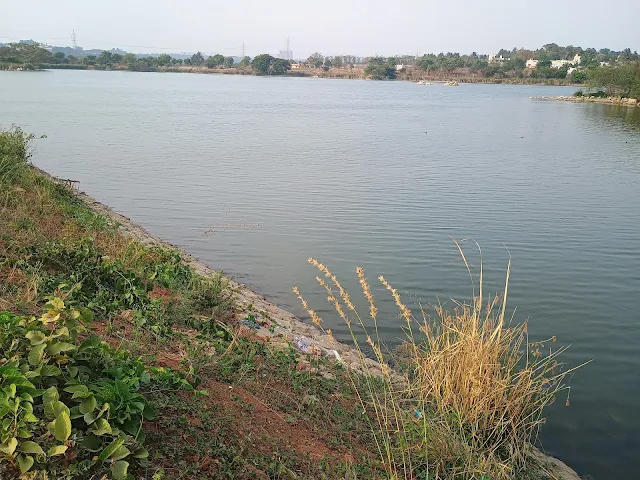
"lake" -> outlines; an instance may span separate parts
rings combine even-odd
[[[541,438],[545,448],[584,475],[600,479],[635,478],[640,470],[640,317],[636,303],[640,290],[640,109],[530,100],[530,96],[571,94],[576,88],[493,85],[421,86],[411,83],[213,75],[80,71],[0,72],[0,125],[18,124],[47,139],[38,140],[33,163],[57,176],[79,180],[81,189],[216,268],[222,269],[287,309],[303,315],[290,289],[297,284],[339,339],[347,339],[346,329],[327,307],[307,260],[310,255],[327,264],[345,283],[362,306],[354,267],[363,266],[372,282],[381,273],[411,301],[452,303],[450,298],[467,299],[472,293],[471,281],[452,239],[462,240],[469,261],[477,270],[481,258],[472,239],[482,247],[486,292],[502,291],[509,254],[512,260],[509,303],[518,321],[529,320],[531,336],[542,339],[557,335],[559,345],[572,345],[563,358],[570,367],[594,359],[571,378],[571,406],[566,409],[563,395],[552,408]],[[373,291],[386,314],[381,331],[385,341],[395,345],[402,334],[388,295],[378,287]]]

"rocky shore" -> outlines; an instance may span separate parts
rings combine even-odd
[[[633,98],[615,97],[608,97],[604,98],[584,96],[539,96],[535,97],[529,97],[533,100],[544,101],[556,101],[578,103],[593,103],[631,107],[640,107],[640,104],[637,99]]]

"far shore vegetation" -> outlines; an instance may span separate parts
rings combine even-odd
[[[252,58],[246,56],[242,58],[217,54],[206,56],[200,52],[184,58],[175,58],[167,54],[155,56],[103,50],[96,54],[66,47],[45,48],[33,40],[0,46],[0,70],[82,69],[109,70],[125,70],[143,72],[170,72],[310,76],[330,78],[424,81],[451,81],[479,83],[538,84],[553,85],[583,85],[612,94],[636,97],[640,96],[638,74],[640,55],[628,48],[620,51],[559,45],[552,43],[535,50],[521,49],[502,49],[494,55],[451,53],[427,54],[416,56],[403,55],[388,57],[359,57],[351,55],[326,56],[316,52],[304,60],[281,59],[265,53]]]
[[[408,337],[399,349],[389,352],[378,335],[379,315],[368,278],[362,268],[356,271],[366,303],[359,309],[331,271],[313,258],[308,261],[338,318],[346,324],[363,362],[359,372],[335,359],[295,348],[287,337],[258,337],[258,327],[274,332],[278,319],[238,301],[236,288],[221,274],[198,274],[180,251],[167,246],[150,245],[125,234],[113,218],[93,210],[77,194],[71,181],[52,178],[30,164],[32,136],[15,127],[0,131],[0,449],[0,479],[236,479],[539,480],[557,478],[532,447],[545,420],[546,408],[560,392],[568,404],[567,369],[562,364],[555,336],[545,341],[530,341],[527,325],[511,323],[505,294],[489,297],[482,289],[482,272],[478,291],[455,311],[412,311],[383,276],[377,280],[401,312],[388,321],[401,323]],[[325,325],[298,289],[294,289],[313,322],[323,331]],[[263,74],[273,73],[282,63],[258,56]],[[377,360],[378,375],[366,373],[365,355]]]

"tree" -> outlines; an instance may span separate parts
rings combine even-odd
[[[551,60],[547,57],[543,57],[539,59],[537,66],[538,70],[540,68],[551,67],[552,63]]]
[[[224,56],[220,54],[215,54],[217,55],[209,56],[206,61],[206,66],[209,68],[215,68],[224,64]]]
[[[364,71],[366,77],[377,80],[390,79],[396,79],[396,71],[395,66],[390,64],[388,60],[386,60],[382,57],[371,57]]]
[[[83,58],[82,63],[86,65],[95,65],[96,63],[97,57],[94,55],[88,55]]]
[[[343,66],[343,57],[341,56],[334,56],[332,60],[332,65],[335,67],[339,68]]]
[[[233,57],[229,56],[224,58],[224,64],[223,62],[224,67],[231,67],[233,66],[235,61]]]
[[[274,58],[274,57],[268,54],[262,54],[257,56],[252,60],[251,65],[252,68],[257,75],[281,75],[287,72],[291,67],[290,62],[287,60]]]
[[[111,57],[113,62],[113,64],[118,64],[122,61],[123,57],[123,56],[117,53],[113,53]]]
[[[170,55],[166,54],[162,54],[158,56],[156,60],[156,64],[159,66],[167,66],[171,64],[172,62],[172,58]]]
[[[640,97],[640,61],[624,63],[618,66],[603,67],[592,69],[590,72],[588,84],[590,88],[604,89],[610,95],[619,95],[625,97],[631,97],[635,98]]]
[[[19,64],[29,63],[35,65],[43,63],[54,63],[58,61],[51,52],[41,47],[36,43],[13,43],[0,48],[0,61],[8,63],[21,63]]]
[[[248,67],[251,63],[251,60],[249,56],[246,56],[240,61],[239,66],[243,68],[244,68]]]
[[[112,56],[111,52],[107,51],[102,51],[98,57],[96,58],[95,63],[99,65],[110,65],[113,63]]]
[[[61,63],[68,63],[68,61],[64,53],[65,52],[57,52],[53,54],[53,56],[56,60],[56,62]]]
[[[572,83],[582,84],[586,82],[588,78],[588,76],[586,72],[581,70],[576,70],[572,72],[570,79]]]
[[[271,62],[271,66],[269,72],[270,75],[281,75],[287,73],[291,69],[291,65],[290,61],[282,59],[276,58]]]
[[[124,55],[122,59],[122,63],[128,66],[131,66],[136,60],[136,55],[132,53],[128,53]]]
[[[251,65],[252,68],[257,75],[267,75],[272,62],[275,58],[268,54],[262,54],[257,56],[252,60]]]
[[[67,58],[68,62],[72,64],[78,63],[78,58],[76,56],[72,55],[68,55]]]
[[[318,52],[316,52],[312,54],[307,58],[306,63],[316,68],[321,68],[324,62],[324,58],[323,55]]]
[[[188,66],[192,65],[192,61],[191,58],[187,58],[183,60],[183,65],[190,65]]]
[[[204,57],[200,51],[199,51],[191,56],[191,64],[193,65],[200,66],[204,65],[205,61]]]

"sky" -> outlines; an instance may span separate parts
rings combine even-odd
[[[493,53],[502,48],[537,48],[548,43],[600,48],[640,50],[639,18],[640,0],[610,0],[606,2],[590,0],[456,0],[325,0],[321,1],[289,0],[39,0],[7,1],[0,8],[0,42],[30,39],[56,45],[70,45],[72,29],[76,32],[79,45],[85,48],[119,48],[136,53],[157,52],[196,52],[241,55],[244,41],[247,55],[284,51],[288,36],[295,58],[304,58],[316,51],[328,55],[350,54],[359,56],[451,52]]]

